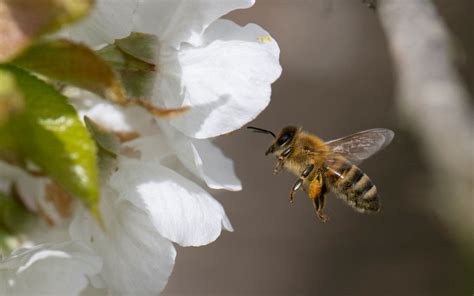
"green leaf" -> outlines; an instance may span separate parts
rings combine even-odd
[[[84,45],[65,40],[56,40],[39,42],[34,44],[12,62],[14,64],[25,69],[41,74],[49,78],[73,85],[88,90],[112,101],[122,103],[126,102],[125,93],[119,80],[111,66],[100,58],[96,53]]]
[[[143,107],[156,116],[161,117],[169,117],[182,114],[189,109],[186,107],[171,109],[164,109],[153,105],[150,100],[152,95],[153,87],[157,73],[157,65],[155,65],[156,57],[158,55],[160,48],[159,40],[154,36],[150,34],[132,32],[128,37],[115,40],[114,44],[109,45],[98,51],[98,54],[111,65],[118,75],[127,94],[128,104],[135,104]]]
[[[76,21],[86,15],[91,8],[94,2],[93,0],[0,0],[0,62],[5,62],[10,60],[31,44],[33,40],[44,34],[53,32],[65,25]]]
[[[128,54],[139,60],[154,66],[157,57],[159,53],[160,47],[159,39],[155,35],[137,32],[133,32],[125,38],[115,40],[115,44],[119,49]]]
[[[0,224],[2,228],[12,234],[20,233],[26,231],[34,216],[21,204],[13,198],[1,192],[0,193]]]
[[[20,112],[23,108],[24,103],[22,95],[16,84],[14,76],[8,72],[0,70],[0,127],[8,119],[11,113],[15,113]]]
[[[86,125],[91,135],[95,141],[98,147],[113,156],[116,157],[118,153],[120,142],[119,138],[113,134],[104,130],[89,118],[85,115],[84,120]]]
[[[99,157],[99,168],[100,176],[101,180],[106,180],[118,168],[117,157],[119,152],[120,140],[116,135],[103,129],[90,119],[88,117],[84,117],[85,124],[94,140],[99,148],[98,159]]]
[[[25,100],[25,106],[24,111],[8,121],[0,130],[0,135],[10,135],[10,142],[0,140],[0,152],[13,150],[22,160],[32,162],[53,179],[72,196],[80,198],[96,218],[100,220],[98,205],[99,201],[97,160],[96,155],[96,147],[86,128],[81,123],[74,108],[67,103],[67,99],[51,86],[22,70],[9,66],[1,66],[0,70],[8,71],[15,77],[17,85],[22,92]]]
[[[150,98],[156,73],[155,72],[155,65],[136,58],[122,50],[117,45],[112,44],[98,51],[98,54],[106,61],[110,64],[119,76],[129,98]]]

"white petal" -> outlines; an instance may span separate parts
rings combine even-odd
[[[20,169],[3,161],[0,161],[0,177],[1,179],[10,180],[10,181],[14,180],[23,174],[25,173]]]
[[[214,189],[224,189],[234,191],[240,191],[242,187],[241,183],[235,173],[233,161],[224,155],[221,150],[209,140],[200,140],[198,139],[190,141],[195,151],[195,159],[201,158],[201,165],[197,167],[201,175],[209,186]]]
[[[123,151],[127,151],[129,148],[133,151],[139,152],[137,156],[135,157],[131,157],[145,161],[155,160],[159,161],[175,153],[169,145],[167,139],[161,134],[155,134],[147,136],[140,137],[131,141],[124,143],[124,147]]]
[[[281,75],[281,68],[279,62],[279,51],[276,42],[271,38],[262,42],[256,38],[270,35],[257,25],[251,24],[241,27],[230,21],[218,20],[205,32],[206,43],[202,48],[187,47],[180,51],[179,58],[182,74],[182,85],[184,93],[181,103],[175,99],[180,97],[179,93],[174,94],[174,106],[170,98],[158,93],[156,100],[165,99],[164,103],[170,107],[174,107],[183,105],[191,106],[191,110],[182,116],[172,119],[171,124],[190,137],[205,138],[221,135],[239,128],[256,117],[269,104],[271,92],[271,84]],[[157,88],[164,83],[159,81]]]
[[[105,296],[106,294],[105,292],[104,294],[104,289],[99,288],[95,288],[91,285],[90,284],[87,288],[82,291],[80,295],[83,296]]]
[[[101,212],[105,225],[104,231],[100,228],[95,220],[85,211],[76,217],[71,225],[70,232],[72,238],[86,242],[103,260],[103,267],[101,273],[93,279],[92,284],[97,288],[106,287],[114,295],[157,295],[165,286],[173,268],[176,252],[171,242],[160,235],[156,230],[148,214],[125,200],[119,200],[116,192],[106,188],[102,188],[101,203]],[[123,186],[128,186],[129,182],[127,180]]]
[[[101,267],[101,262],[100,258],[93,254],[89,248],[77,242],[67,242],[60,244],[41,245],[30,249],[19,249],[0,263],[0,295],[78,295],[81,290],[85,288],[88,284],[87,276],[93,275],[99,272]]]
[[[91,118],[95,122],[106,129],[118,132],[137,132],[143,135],[152,133],[158,130],[153,120],[153,116],[142,108],[137,106],[127,107],[120,107],[120,106],[104,102],[96,104],[96,105],[84,114]]]
[[[28,241],[22,243],[22,247],[33,247],[37,245],[44,244],[56,244],[71,240],[69,233],[69,223],[64,223],[57,225],[52,226],[43,219],[38,219],[35,224],[33,228],[29,229],[26,235],[28,239]]]
[[[234,191],[239,191],[242,187],[240,182],[235,173],[232,160],[226,157],[219,148],[210,141],[206,139],[194,139],[184,135],[168,125],[162,123],[162,127],[167,133],[168,137],[174,148],[180,161],[185,167],[199,178],[205,181],[210,188],[217,189],[224,189]]]
[[[205,44],[211,43],[217,40],[224,41],[233,41],[238,40],[253,43],[257,43],[276,58],[278,59],[280,54],[280,50],[277,43],[266,30],[256,24],[250,23],[243,27],[229,20],[223,19],[219,19],[208,28],[203,36]]]
[[[0,180],[2,180],[0,188],[1,192],[10,192],[12,184],[15,184],[19,197],[24,205],[31,211],[36,212],[40,209],[37,208],[41,206],[41,209],[46,216],[51,219],[54,224],[59,224],[64,220],[57,211],[54,205],[46,196],[46,187],[51,181],[45,177],[34,177],[19,168],[0,161]]]
[[[207,244],[215,240],[220,235],[222,228],[233,230],[221,205],[205,191],[194,183],[171,170],[162,166],[157,162],[142,163],[135,161],[123,161],[118,172],[111,177],[111,184],[120,194],[121,198],[131,201],[137,206],[149,212],[156,229],[165,237],[183,246],[199,246]]]
[[[168,168],[188,179],[200,184],[206,185],[200,175],[193,174],[188,168],[186,168],[178,158],[176,154],[176,150],[168,138],[161,134],[155,134],[150,136],[140,137],[131,141],[124,143],[120,153],[121,157],[137,160],[144,162],[154,161],[158,162],[163,166]],[[174,130],[177,129],[170,127]]]
[[[24,173],[16,179],[16,183],[17,189],[19,196],[28,209],[35,212],[38,210],[38,203],[42,206],[42,210],[45,210],[45,214],[51,217],[51,215],[55,216],[53,219],[56,224],[62,219],[56,219],[58,214],[54,207],[51,203],[46,200],[45,192],[46,186],[51,181],[47,178],[43,177],[33,177]]]
[[[134,130],[122,109],[120,106],[112,104],[105,102],[101,103],[97,103],[90,109],[80,113],[82,119],[85,115],[102,127],[118,132],[131,132]]]
[[[100,98],[96,95],[86,91],[82,91],[75,88],[68,88],[66,95],[70,98],[70,102],[78,112],[81,120],[85,115],[101,126],[111,131],[125,133],[134,132],[138,132],[142,135],[154,133],[158,131],[153,116],[142,108],[137,106],[123,107]]]
[[[29,210],[36,213],[39,212],[51,223],[55,225],[59,225],[69,219],[66,212],[61,213],[57,207],[61,205],[54,202],[54,196],[47,196],[48,186],[57,187],[49,178],[43,177],[35,177],[16,167],[0,161],[0,180],[2,180],[0,190],[3,192],[10,192],[13,183],[22,203]],[[68,206],[63,204],[63,207]],[[66,208],[60,208],[63,210]]]
[[[61,35],[64,35],[74,40],[83,42],[91,46],[95,46],[113,43],[114,39],[124,38],[129,35],[132,30],[132,22],[133,14],[138,5],[139,0],[98,0],[91,14],[78,23],[61,31]]]
[[[201,36],[205,29],[215,20],[233,10],[250,7],[254,4],[254,0],[227,0],[223,1],[209,0],[142,0],[137,9],[134,20],[135,30],[141,32],[154,34],[159,37],[160,41],[177,49],[181,42],[187,42],[196,46],[201,43]]]
[[[35,196],[43,186],[41,186],[42,182],[42,178],[35,178],[29,175],[24,171],[17,167],[2,161],[0,161],[0,191],[5,193],[10,192],[12,184],[15,184],[19,194],[22,201],[29,210],[36,211]]]
[[[54,196],[48,196],[48,186],[56,187],[57,185],[48,178],[44,177],[34,177],[21,170],[20,172],[14,181],[18,195],[24,205],[32,212],[41,212],[41,215],[48,219],[49,222],[56,226],[61,224],[71,218],[67,215],[67,212],[63,212],[63,216],[59,210],[64,210],[67,205],[65,204],[61,205],[54,202]],[[57,209],[59,205],[60,209]]]

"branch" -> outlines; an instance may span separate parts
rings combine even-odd
[[[456,68],[452,42],[447,28],[430,0],[378,0],[377,11],[384,30],[393,59],[398,81],[397,95],[399,108],[405,122],[417,135],[433,168],[443,182],[438,183],[448,191],[436,200],[437,207],[442,213],[442,217],[448,220],[450,225],[455,225],[459,234],[471,236],[474,231],[474,203],[473,199],[474,169],[474,154],[473,123],[474,113],[470,104],[469,94],[462,84],[460,76]]]

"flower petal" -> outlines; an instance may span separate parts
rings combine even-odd
[[[3,192],[9,192],[13,183],[19,178],[28,175],[18,167],[12,165],[0,160],[0,190]]]
[[[219,19],[208,28],[203,36],[205,44],[209,44],[217,40],[224,41],[233,41],[238,40],[246,42],[255,43],[259,44],[264,50],[272,54],[276,58],[278,59],[280,54],[280,50],[277,43],[266,30],[256,24],[250,23],[243,27],[229,20],[223,19]]]
[[[67,89],[66,95],[70,98],[70,102],[78,112],[81,119],[85,116],[87,116],[100,126],[114,132],[125,133],[139,132],[141,135],[154,133],[158,131],[153,116],[141,107],[135,106],[123,107],[113,103],[104,100],[94,94],[71,87]]]
[[[157,133],[152,135],[141,137],[124,143],[124,147],[122,150],[122,155],[129,151],[138,152],[130,156],[130,158],[140,159],[142,161],[158,160],[159,161],[175,153],[169,145],[166,138],[161,134]]]
[[[0,190],[4,192],[10,192],[13,184],[19,198],[24,206],[30,211],[35,213],[39,213],[42,218],[50,224],[55,225],[59,225],[68,220],[73,207],[72,198],[55,183],[46,177],[35,177],[20,169],[0,161],[0,180],[2,180]],[[38,228],[38,224],[34,229]]]
[[[104,231],[85,210],[75,218],[70,227],[71,238],[86,242],[103,260],[103,267],[101,273],[92,279],[93,286],[97,288],[107,287],[112,295],[157,295],[165,286],[173,268],[176,252],[171,242],[160,235],[154,227],[148,213],[136,207],[126,200],[119,200],[117,193],[109,188],[102,188],[101,211],[105,226]],[[128,180],[122,185],[129,186]]]
[[[19,197],[28,210],[35,212],[41,211],[43,215],[47,216],[53,224],[59,224],[63,220],[55,209],[54,205],[48,199],[46,195],[46,188],[48,184],[52,183],[47,177],[34,177],[19,168],[1,161],[0,162],[0,177],[1,183],[0,190],[4,192],[10,192],[12,184],[14,185]]]
[[[279,50],[276,43],[267,32],[258,26],[253,24],[241,27],[230,21],[218,20],[209,27],[205,34],[206,43],[201,47],[187,47],[182,49],[178,56],[182,74],[182,89],[184,96],[176,92],[174,96],[166,96],[159,92],[155,100],[164,100],[164,104],[170,107],[186,105],[192,109],[182,116],[172,119],[171,124],[188,136],[198,138],[208,138],[224,134],[239,128],[256,117],[270,102],[271,89],[270,85],[281,75],[281,67],[279,63]],[[270,38],[264,41],[256,40],[262,36]],[[156,85],[158,91],[163,82],[158,81]],[[176,101],[181,96],[182,102]]]
[[[111,186],[117,190],[122,198],[130,201],[138,207],[144,209],[149,213],[154,225],[161,235],[183,246],[198,246],[205,245],[215,240],[220,235],[222,228],[233,230],[221,205],[205,191],[194,183],[171,170],[162,166],[157,162],[140,163],[136,161],[122,160],[120,170],[111,177]]]
[[[0,191],[4,193],[10,192],[12,188],[12,185],[16,185],[18,192],[22,201],[29,210],[34,211],[36,210],[35,195],[41,187],[42,182],[36,182],[39,178],[32,177],[18,167],[9,164],[3,161],[0,161]]]
[[[67,243],[42,245],[29,249],[19,249],[0,263],[0,295],[78,295],[88,284],[87,276],[93,275],[99,272],[101,267],[101,260],[87,247],[77,242],[65,242]]]
[[[31,211],[35,212],[39,209],[37,204],[39,200],[45,201],[45,189],[48,179],[43,177],[39,177],[35,178],[24,173],[18,177],[15,182],[17,192],[24,205]]]
[[[254,0],[227,0],[223,1],[207,0],[142,0],[136,11],[134,21],[134,28],[136,31],[154,34],[159,37],[160,41],[175,48],[179,48],[180,43],[185,42],[195,45],[200,45],[201,41],[201,36],[205,29],[214,21],[233,10],[251,7],[254,3]]]
[[[174,147],[164,135],[158,133],[153,135],[138,138],[134,140],[124,143],[120,156],[125,157],[143,162],[156,161],[161,165],[174,171],[184,177],[198,184],[206,185],[200,175],[193,174],[188,168],[187,169],[178,158]]]
[[[210,188],[217,189],[224,189],[234,191],[238,191],[242,189],[241,183],[235,173],[232,160],[226,157],[218,147],[213,144],[210,140],[204,139],[194,139],[186,136],[169,125],[163,124],[161,126],[167,133],[169,140],[172,144],[180,161],[185,167],[199,178],[205,181]]]
[[[122,0],[119,2],[116,0],[98,0],[91,14],[82,21],[66,29],[61,31],[61,35],[64,35],[74,40],[83,42],[91,46],[95,46],[113,43],[114,39],[118,39],[128,36],[132,30],[132,20],[134,12],[138,5],[139,0]]]

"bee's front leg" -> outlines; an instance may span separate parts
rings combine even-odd
[[[285,159],[289,156],[288,155],[294,150],[292,149],[294,148],[290,147],[288,148],[282,152],[280,156],[278,156],[278,161],[273,171],[273,175],[274,175],[278,174],[283,167]]]
[[[289,199],[290,203],[293,203],[294,195],[296,191],[300,189],[303,184],[305,178],[307,178],[310,174],[314,168],[314,166],[313,164],[309,164],[302,173],[299,179],[296,181],[291,190],[290,193]]]
[[[283,167],[284,162],[283,159],[279,159],[275,166],[273,171],[273,175],[277,175],[281,170]]]

